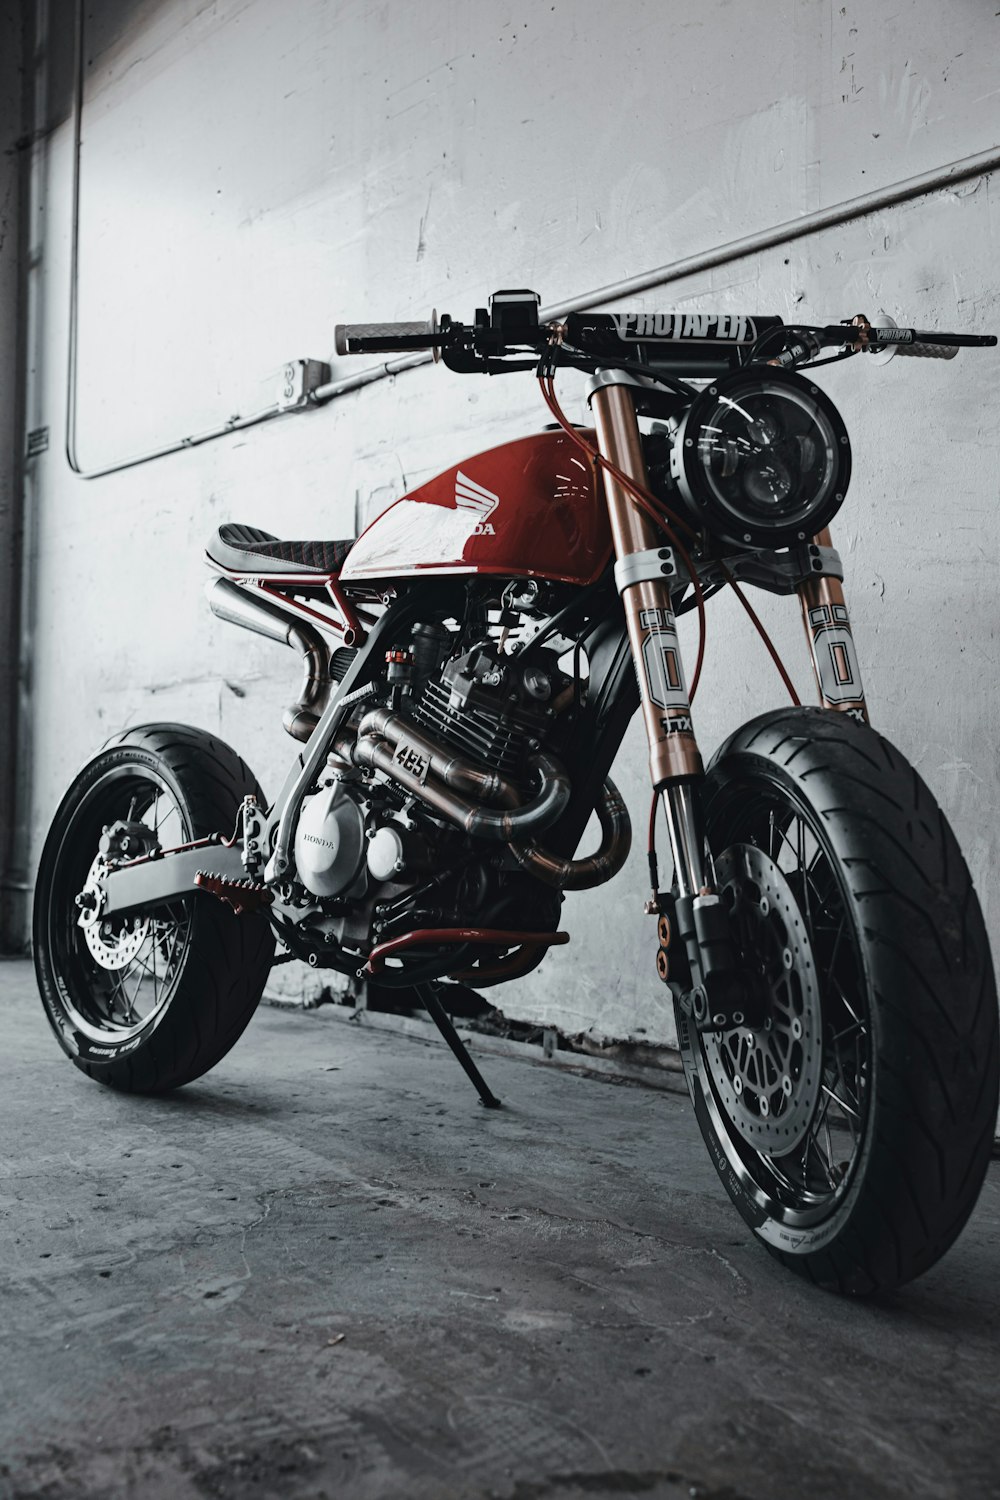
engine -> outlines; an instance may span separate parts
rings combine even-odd
[[[595,884],[621,866],[628,849],[628,819],[620,803],[599,808],[606,837],[587,879],[574,881],[588,861],[560,860],[544,853],[537,840],[563,813],[572,788],[551,745],[569,728],[581,693],[580,680],[559,666],[566,641],[554,636],[545,649],[527,649],[545,611],[529,609],[539,590],[531,584],[519,610],[511,607],[510,588],[502,601],[471,603],[465,620],[439,619],[422,622],[388,652],[384,675],[341,729],[320,781],[303,802],[294,841],[296,879],[281,890],[276,917],[294,951],[308,950],[310,961],[357,968],[356,957],[337,963],[338,956],[363,953],[403,932],[471,924],[539,931],[554,929],[566,884]]]

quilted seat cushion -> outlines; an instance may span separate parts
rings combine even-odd
[[[222,567],[231,570],[242,570],[260,575],[298,573],[335,574],[339,572],[353,544],[353,539],[329,540],[282,540],[259,528],[239,523],[224,523],[207,546],[208,556]]]

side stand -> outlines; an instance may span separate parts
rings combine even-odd
[[[439,1000],[434,983],[414,985],[414,990],[420,1002],[429,1014],[479,1094],[482,1105],[490,1109],[499,1109],[502,1103],[490,1090]]]

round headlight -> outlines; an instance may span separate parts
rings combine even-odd
[[[730,544],[778,548],[807,539],[827,525],[842,504],[850,478],[851,458],[847,432],[836,408],[819,388],[791,371],[759,369],[733,372],[700,393],[680,423],[671,452],[671,474],[694,520],[719,539]]]

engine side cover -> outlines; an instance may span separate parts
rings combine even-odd
[[[315,896],[328,897],[363,893],[366,844],[364,833],[364,816],[362,810],[341,784],[336,783],[306,800],[297,825],[295,845],[295,860],[300,880]]]

